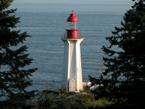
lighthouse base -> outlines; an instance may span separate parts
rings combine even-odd
[[[80,43],[83,41],[83,38],[76,39],[62,38],[62,40],[64,43],[64,53],[63,74],[62,78],[63,82],[63,84],[66,88],[68,91],[72,91],[74,92],[83,90],[82,75],[81,57]]]

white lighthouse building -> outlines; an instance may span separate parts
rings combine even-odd
[[[66,29],[67,33],[67,37],[62,38],[62,40],[64,43],[64,52],[63,69],[63,74],[62,78],[63,84],[67,89],[69,91],[78,91],[83,90],[82,73],[81,59],[81,55],[80,44],[83,40],[83,38],[79,38],[78,35],[79,28],[78,25],[78,20],[74,13],[72,12],[67,20],[67,25]]]

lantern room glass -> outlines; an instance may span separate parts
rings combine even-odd
[[[67,26],[66,29],[69,30],[75,29],[79,29],[78,24],[78,22],[67,22]]]

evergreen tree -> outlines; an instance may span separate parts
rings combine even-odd
[[[103,80],[102,75],[100,80],[90,77],[90,80],[94,83],[104,84],[104,87],[99,87],[98,89],[94,91],[97,95],[101,97],[103,96],[113,98],[115,97],[119,99],[120,102],[121,98],[121,97],[126,98],[131,101],[133,96],[136,100],[144,100],[145,94],[145,85],[144,87],[145,79],[145,0],[131,0],[135,3],[130,10],[126,12],[124,17],[123,18],[124,21],[121,22],[121,28],[115,27],[115,31],[112,32],[113,36],[105,38],[110,41],[110,46],[107,47],[103,46],[102,49],[105,53],[105,54],[109,56],[103,58],[104,62],[104,64],[106,67],[105,72],[102,73],[105,75],[111,74],[111,79],[106,78],[104,79]],[[118,46],[121,50],[114,50],[113,48],[114,46]]]
[[[14,28],[16,28],[16,24],[19,23],[20,23],[19,18],[15,17],[16,16],[11,14],[15,13],[16,9],[7,9],[11,4],[14,1],[12,0],[0,0],[0,108],[2,109],[7,107],[11,109],[13,106],[13,108],[20,107],[24,106],[25,101],[29,99],[34,96],[34,92],[37,92],[35,91],[31,91],[29,92],[25,90],[25,88],[32,85],[32,80],[28,80],[30,79],[29,76],[33,76],[31,74],[37,70],[37,68],[29,69],[24,69],[25,66],[30,64],[32,62],[32,58],[28,58],[28,54],[24,54],[27,50],[27,46],[25,46],[25,45],[18,48],[18,46],[17,45],[24,42],[27,37],[31,37],[29,34],[28,36],[26,32],[20,33],[20,31],[15,31]],[[3,70],[1,69],[8,65],[8,70]],[[12,49],[12,47],[14,47],[17,49]],[[5,97],[9,98],[7,99],[3,98]]]

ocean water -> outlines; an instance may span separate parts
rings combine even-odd
[[[27,31],[27,33],[33,37],[27,38],[23,45],[29,46],[27,53],[29,53],[29,57],[34,59],[32,64],[25,68],[38,68],[37,72],[34,72],[30,79],[33,80],[33,85],[27,88],[27,90],[41,90],[52,87],[56,89],[61,86],[62,74],[63,62],[64,44],[61,39],[65,31],[66,21],[70,14],[72,10],[78,19],[80,28],[79,34],[81,34],[84,39],[81,45],[82,69],[83,81],[89,81],[88,75],[91,75],[93,77],[99,78],[101,74],[102,70],[102,56],[105,56],[104,52],[101,50],[102,46],[108,46],[109,42],[104,38],[111,36],[111,32],[115,30],[114,28],[115,26],[120,27],[120,22],[123,21],[123,17],[125,12],[130,9],[133,4],[132,0],[15,0],[9,8],[13,9],[17,8],[16,16],[20,18],[21,23],[17,24],[17,29],[22,31],[21,32]],[[114,49],[118,49],[116,46]]]

